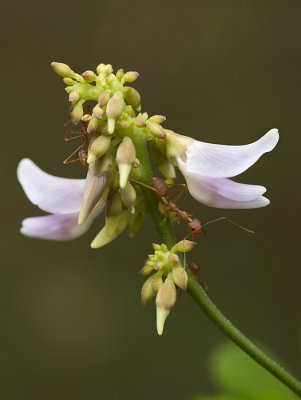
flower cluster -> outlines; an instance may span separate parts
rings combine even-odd
[[[157,331],[159,335],[162,335],[166,318],[167,318],[176,301],[177,294],[177,290],[186,290],[188,280],[188,276],[185,269],[182,265],[177,253],[185,253],[190,251],[197,243],[184,239],[176,244],[169,251],[165,244],[153,244],[154,254],[149,255],[148,259],[145,263],[144,267],[140,271],[142,275],[147,275],[152,274],[145,282],[142,288],[141,295],[142,304],[146,305],[149,302],[156,296],[157,324]]]
[[[69,179],[52,176],[44,172],[29,159],[23,159],[18,166],[18,179],[31,202],[50,215],[24,219],[21,230],[24,235],[39,238],[57,240],[67,240],[76,238],[86,232],[96,217],[105,209],[105,225],[91,243],[91,248],[99,248],[109,243],[116,238],[128,227],[130,236],[135,236],[142,225],[147,211],[143,191],[146,185],[150,185],[150,177],[147,182],[143,173],[143,163],[147,162],[139,152],[140,138],[149,143],[153,162],[162,174],[165,181],[170,187],[176,183],[176,167],[180,170],[186,181],[188,191],[197,201],[208,206],[219,208],[256,208],[266,206],[270,201],[262,195],[267,191],[263,186],[238,183],[230,179],[242,173],[254,164],[263,154],[272,150],[278,142],[279,137],[277,129],[272,129],[258,140],[251,144],[239,146],[227,146],[202,142],[166,129],[162,125],[166,118],[161,115],[150,116],[141,110],[141,97],[137,90],[128,85],[136,80],[139,74],[133,71],[125,72],[120,68],[115,74],[111,65],[99,64],[94,72],[89,70],[79,74],[63,63],[52,63],[53,70],[62,77],[71,103],[70,122],[72,128],[81,127],[75,137],[83,138],[83,143],[66,159],[65,163],[78,160],[88,168],[86,179]],[[162,333],[165,320],[176,299],[176,287],[185,291],[187,283],[187,275],[176,253],[185,252],[192,242],[180,242],[169,251],[165,244],[154,246],[155,252],[148,260],[141,273],[154,273],[145,283],[142,290],[142,302],[146,303],[156,295],[158,333]],[[158,199],[158,209],[164,210],[163,202]],[[162,215],[165,219],[170,216]]]

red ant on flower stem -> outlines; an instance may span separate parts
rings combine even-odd
[[[192,240],[194,240],[196,236],[204,232],[203,227],[210,224],[221,220],[225,220],[249,233],[254,233],[254,232],[242,226],[226,217],[219,217],[205,223],[202,223],[198,218],[192,218],[192,214],[190,214],[185,211],[180,209],[175,203],[175,202],[182,194],[187,188],[186,185],[182,185],[183,189],[177,194],[175,201],[171,201],[168,195],[169,188],[167,184],[161,179],[153,176],[151,183],[151,187],[154,192],[160,197],[167,211],[175,213],[177,223],[178,222],[183,221],[187,222],[187,225],[191,233],[184,238],[186,239],[190,236],[192,236]]]

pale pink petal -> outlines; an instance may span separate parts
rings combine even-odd
[[[188,171],[197,173],[204,176],[211,177],[233,177],[245,171],[257,161],[263,154],[272,150],[277,144],[279,138],[278,129],[272,129],[261,138],[255,142],[251,144],[239,146],[232,146],[213,144],[197,141],[196,140],[192,142],[187,146],[185,163]]]
[[[53,176],[44,172],[34,163],[29,159],[23,159],[19,164],[17,171],[18,179],[30,201],[41,209],[45,211],[57,214],[68,214],[76,212],[80,210],[85,183],[85,179],[70,179]]]
[[[77,222],[78,217],[78,213],[73,213],[71,214],[54,214],[45,216],[28,218],[22,221],[22,226],[20,232],[25,235],[31,237],[50,240],[69,240],[74,239],[82,235],[89,227],[91,223],[86,223],[79,226]]]
[[[184,173],[187,185],[190,193],[196,200],[208,206],[218,208],[236,209],[251,208],[258,208],[263,207],[269,204],[269,200],[261,195],[265,192],[265,188],[261,186],[241,184],[228,179],[214,178],[205,178],[199,175],[189,172]]]
[[[96,205],[90,215],[84,223],[80,225],[78,223],[78,212],[69,214],[53,214],[45,216],[28,218],[22,221],[22,226],[20,232],[26,236],[50,240],[58,240],[63,241],[75,239],[85,233],[89,228],[94,220],[104,209],[106,202],[106,197],[103,196]]]

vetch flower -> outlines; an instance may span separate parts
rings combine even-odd
[[[239,175],[253,165],[264,153],[269,152],[275,147],[279,139],[278,129],[272,129],[255,142],[250,144],[239,146],[231,146],[206,143],[166,130],[166,146],[168,158],[173,159],[185,178],[190,194],[198,201],[209,206],[219,208],[257,208],[265,206],[269,204],[269,200],[262,195],[266,192],[266,188],[262,186],[238,183],[228,178]]]
[[[85,184],[85,179],[70,179],[53,176],[44,172],[34,163],[29,159],[23,159],[19,164],[17,171],[18,179],[30,201],[44,211],[51,213],[50,215],[28,218],[22,221],[21,233],[27,236],[44,239],[53,240],[69,240],[78,237],[87,231],[96,216],[101,212],[105,205],[105,201],[100,201],[84,223],[79,226],[78,221],[79,214],[81,207]]]

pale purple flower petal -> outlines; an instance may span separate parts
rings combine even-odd
[[[272,150],[277,144],[279,138],[278,129],[272,129],[261,138],[252,144],[237,146],[231,146],[207,143],[195,140],[188,144],[186,150],[186,158],[185,162],[187,171],[194,172],[200,175],[204,176],[217,178],[232,177],[242,173],[255,163],[263,154]],[[177,156],[177,161],[180,159]]]
[[[185,178],[190,194],[198,201],[208,206],[219,208],[236,209],[253,208],[257,208],[265,206],[269,204],[269,200],[261,195],[267,190],[264,187],[255,185],[250,185],[238,183],[224,178],[211,178],[203,177],[197,174],[185,171],[181,167],[181,170]]]
[[[78,213],[73,213],[71,214],[53,214],[45,216],[28,218],[22,221],[21,233],[27,236],[37,238],[51,240],[70,240],[76,238],[80,236],[88,230],[90,224],[86,224],[78,225],[77,221],[78,217]]]
[[[17,171],[18,179],[30,201],[41,209],[48,212],[56,214],[68,214],[77,212],[80,210],[85,181],[84,179],[70,179],[52,176],[43,171],[34,163],[29,159],[23,159],[19,164]]]

